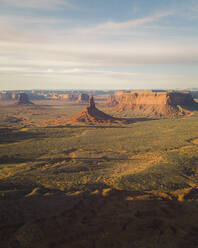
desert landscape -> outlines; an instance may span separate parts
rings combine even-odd
[[[198,0],[107,0],[0,0],[0,202],[0,248],[198,248],[198,68]]]
[[[197,247],[198,193],[198,113],[197,100],[193,98],[191,92],[174,92],[132,91],[127,93],[123,92],[117,98],[117,104],[113,107],[108,104],[113,95],[92,93],[87,92],[89,103],[79,102],[81,95],[64,99],[48,100],[29,100],[28,93],[18,93],[18,100],[1,100],[0,105],[0,164],[0,239],[2,248],[29,247],[128,247]]]

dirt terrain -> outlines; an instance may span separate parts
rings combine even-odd
[[[91,97],[90,105],[85,110],[83,105],[61,101],[34,101],[35,105],[22,105],[14,106],[12,102],[0,102],[0,233],[0,248],[72,248],[101,248],[105,247],[114,248],[124,248],[128,247],[143,248],[163,247],[168,248],[198,248],[197,232],[198,208],[198,113],[195,109],[191,109],[191,115],[165,119],[137,118],[131,122],[110,122],[115,119],[122,119],[105,114],[110,108],[102,108],[103,104],[99,100],[96,104]],[[73,116],[83,116],[83,122],[71,121]],[[87,121],[87,115],[95,121]],[[82,111],[86,112],[85,118]]]
[[[72,195],[62,193],[61,191],[50,191],[43,188],[36,188],[31,192],[27,192],[23,198],[16,192],[19,196],[12,199],[12,193],[7,200],[0,200],[1,205],[0,220],[1,218],[0,231],[1,248],[13,248],[17,247],[24,248],[54,248],[58,247],[63,248],[77,248],[110,247],[119,248],[132,247],[136,248],[143,247],[160,247],[165,248],[169,247],[176,248],[197,247],[197,224],[198,218],[197,205],[192,204],[187,194],[185,201],[178,201],[169,194],[156,195],[151,193],[144,195],[133,192],[121,191],[103,187],[105,188],[88,193],[83,193],[77,192]]]

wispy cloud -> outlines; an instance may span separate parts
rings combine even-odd
[[[51,66],[51,65],[63,67],[98,67],[121,66],[129,66],[135,64],[187,64],[198,63],[198,56],[197,39],[192,39],[192,37],[183,37],[182,40],[178,37],[171,40],[170,37],[152,37],[152,32],[146,34],[142,33],[140,38],[139,33],[139,28],[135,31],[136,35],[132,39],[126,38],[118,41],[113,39],[110,35],[107,37],[98,39],[98,35],[92,35],[92,31],[96,33],[103,31],[108,34],[114,29],[121,36],[123,29],[129,29],[131,33],[131,28],[155,22],[164,17],[173,14],[173,12],[164,12],[158,14],[143,18],[122,22],[114,22],[97,25],[93,28],[80,28],[79,32],[75,29],[67,24],[65,19],[51,18],[44,16],[37,19],[36,17],[4,16],[0,16],[0,33],[5,34],[0,37],[0,48],[1,52],[0,59],[0,65],[6,65],[22,66],[27,64],[37,66]],[[83,30],[87,30],[91,32],[89,35],[81,35]],[[40,28],[31,24],[43,24]],[[95,41],[92,37],[96,37]],[[27,26],[23,25],[24,22]]]
[[[63,8],[74,8],[76,7],[67,0],[0,0],[0,4],[5,4],[3,5],[9,6],[21,8],[41,9],[44,10],[55,10]]]
[[[20,67],[2,67],[0,70],[1,75],[12,75],[28,77],[52,78],[56,78],[60,80],[60,78],[66,78],[69,76],[75,78],[75,77],[80,78],[95,78],[119,80],[125,80],[130,81],[135,79],[136,80],[158,80],[162,78],[165,79],[181,79],[185,77],[185,75],[179,74],[166,74],[156,73],[158,74],[145,73],[129,72],[106,70],[100,70],[81,68],[70,68],[64,69],[46,68]]]
[[[182,32],[178,32],[178,28],[189,30],[190,26],[180,25],[179,28],[177,22],[175,26],[170,22],[177,17],[177,13],[170,11],[164,12],[163,9],[153,10],[156,14],[146,16],[146,12],[141,12],[141,7],[136,16],[143,16],[142,18],[130,19],[121,22],[114,16],[114,21],[109,21],[103,16],[100,21],[97,18],[91,23],[89,18],[79,17],[84,19],[80,22],[73,18],[71,12],[69,16],[61,14],[53,13],[45,13],[43,16],[43,11],[31,11],[34,10],[57,10],[71,8],[75,7],[69,1],[59,0],[0,0],[0,6],[13,7],[7,14],[0,10],[0,33],[3,34],[0,38],[0,66],[1,82],[4,82],[3,77],[12,83],[11,77],[18,77],[18,81],[26,82],[26,78],[41,82],[50,80],[53,78],[55,82],[75,82],[80,84],[83,80],[87,86],[87,80],[91,86],[96,82],[106,87],[110,80],[113,88],[116,81],[122,84],[125,79],[131,88],[131,82],[137,82],[141,81],[145,83],[148,80],[173,82],[170,80],[184,80],[178,72],[171,74],[161,71],[153,73],[156,67],[161,68],[161,65],[170,64],[170,72],[174,66],[198,64],[198,50],[197,45],[198,39],[196,33],[191,32],[191,34],[185,36]],[[130,68],[146,68],[148,64],[148,68],[143,73],[139,73],[141,70],[134,71]],[[174,16],[174,18],[166,18],[166,17]],[[27,15],[20,15],[21,12]],[[150,70],[152,73],[145,73]],[[39,80],[34,80],[37,76]]]
[[[135,19],[123,22],[111,22],[111,21],[95,26],[96,27],[87,28],[79,30],[79,31],[87,33],[92,32],[106,32],[118,30],[128,29],[133,28],[146,24],[155,22],[164,17],[165,17],[169,16],[173,14],[173,12],[163,12],[165,13],[160,13],[150,16],[142,18]]]
[[[71,42],[44,43],[46,42],[40,43],[11,42],[1,41],[0,46],[1,53],[0,60],[0,66],[10,66],[8,65],[17,66],[22,66],[26,65],[40,67],[38,66],[50,67],[48,66],[59,67],[98,67],[125,66],[130,66],[136,64],[198,64],[198,49],[195,41],[195,44],[187,42],[179,46],[177,42],[173,43],[158,41],[159,42],[147,41],[146,46],[144,42],[122,43],[118,44],[108,43],[103,44],[99,43],[87,43],[85,44],[77,42],[69,43]]]

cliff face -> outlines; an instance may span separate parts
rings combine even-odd
[[[106,105],[110,107],[113,107],[117,105],[118,104],[118,100],[115,95],[110,95],[107,100]]]
[[[173,93],[169,93],[168,96],[169,97],[168,102],[169,103],[173,105],[190,106],[194,105],[195,103],[191,94],[187,92],[185,93],[175,92],[171,92]]]
[[[153,116],[164,117],[180,115],[184,115],[188,113],[181,109],[185,106],[189,107],[195,104],[191,94],[190,93],[172,92],[163,92],[141,91],[135,91],[130,93],[125,93],[120,96],[119,102],[115,109],[121,111],[126,111],[131,110],[135,113],[143,114]]]

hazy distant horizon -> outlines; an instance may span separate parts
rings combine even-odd
[[[25,89],[39,88],[62,89],[72,88],[79,89],[124,89],[154,89],[159,88],[172,89],[181,88],[185,89],[197,87],[198,81],[198,72],[197,68],[198,60],[198,0],[169,0],[165,1],[151,0],[127,0],[123,2],[119,0],[100,1],[88,0],[19,0],[0,0],[0,29],[1,33],[0,42],[0,90]]]
[[[142,89],[138,88],[111,88],[107,89],[103,88],[99,89],[100,88],[92,89],[88,89],[78,88],[80,89],[75,88],[71,89],[73,88],[67,89],[68,88],[63,89],[49,88],[31,88],[33,89],[29,88],[31,89],[0,89],[1,93],[3,91],[123,91],[121,90],[126,91],[132,90],[131,91],[135,90],[139,91],[138,90],[157,90],[161,91],[176,90],[174,91],[187,90],[191,91],[196,90],[194,91],[198,90],[198,88],[146,88]]]

